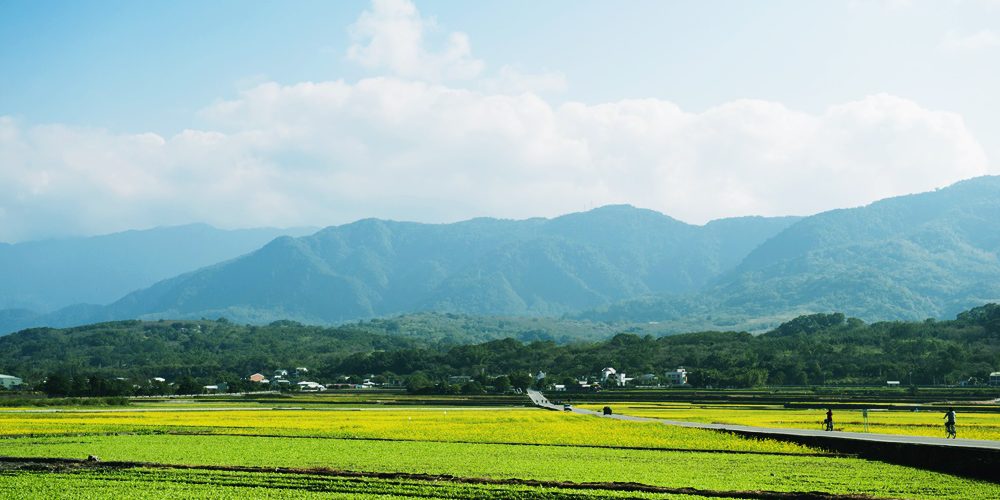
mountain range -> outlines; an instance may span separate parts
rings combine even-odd
[[[38,325],[63,326],[117,319],[226,317],[236,322],[261,323],[281,319],[328,324],[425,311],[452,312],[480,315],[565,316],[589,320],[665,322],[681,330],[708,328],[768,328],[798,314],[836,310],[867,320],[940,318],[1000,298],[1000,177],[979,177],[932,192],[887,199],[862,207],[830,211],[808,217],[742,217],[690,225],[653,211],[620,205],[548,219],[504,220],[481,218],[450,224],[427,224],[370,219],[329,227],[309,235],[277,237],[248,253],[165,279],[105,305],[75,305],[37,314],[26,308],[0,311],[0,331]],[[169,249],[181,243],[166,241],[161,244]],[[122,268],[132,265],[128,259],[118,259]]]

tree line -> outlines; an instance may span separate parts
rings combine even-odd
[[[683,367],[688,370],[690,384],[697,387],[745,387],[799,385],[883,385],[890,379],[905,385],[929,385],[986,382],[990,372],[1000,370],[1000,305],[990,304],[961,313],[954,320],[940,321],[865,323],[839,313],[803,315],[759,336],[744,332],[700,332],[658,337],[632,332],[628,326],[606,340],[557,343],[552,340],[523,341],[507,338],[465,344],[379,329],[379,322],[324,328],[284,321],[265,326],[236,325],[225,321],[124,321],[67,329],[30,329],[0,339],[0,371],[21,376],[28,383],[59,395],[112,395],[163,390],[179,391],[183,381],[191,391],[211,383],[227,382],[233,390],[248,387],[246,377],[253,373],[298,366],[309,366],[311,378],[323,383],[376,377],[418,391],[464,391],[468,393],[596,379],[602,368],[609,366],[635,377],[648,374],[661,379],[665,371]],[[169,390],[148,382],[156,376],[168,379]],[[516,337],[519,332],[499,330],[492,335]],[[468,376],[459,384],[448,382],[454,376]],[[534,374],[545,372],[542,382]]]

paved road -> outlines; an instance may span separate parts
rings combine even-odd
[[[1000,450],[1000,441],[964,439],[951,439],[917,436],[834,431],[830,432],[820,430],[760,427],[724,424],[713,424],[631,416],[618,414],[606,415],[596,411],[574,408],[575,413],[629,421],[656,422],[667,425],[753,434],[765,437],[813,437],[886,443],[896,443],[984,449]],[[529,390],[528,394],[536,405],[547,409],[562,410],[561,406],[553,405],[538,391]]]

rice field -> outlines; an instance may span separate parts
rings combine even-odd
[[[427,406],[402,408],[360,403],[353,406],[267,409],[255,404],[203,408],[190,403],[173,402],[159,407],[152,403],[140,408],[97,410],[71,409],[43,412],[0,411],[0,498],[82,498],[109,496],[117,498],[394,498],[412,496],[451,498],[701,498],[707,496],[793,498],[812,492],[849,498],[1000,498],[1000,485],[848,456],[838,456],[802,445],[740,437],[712,431],[624,421],[519,407],[493,408]],[[643,405],[654,411],[671,411],[667,406]],[[93,455],[100,461],[79,461]]]

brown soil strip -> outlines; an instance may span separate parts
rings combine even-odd
[[[390,472],[364,472],[319,468],[260,467],[236,466],[184,465],[144,462],[112,461],[107,462],[57,458],[0,457],[0,471],[17,471],[69,472],[85,469],[129,469],[134,468],[196,470],[292,474],[347,478],[361,478],[431,482],[440,481],[462,484],[507,485],[547,488],[677,494],[694,495],[715,498],[750,498],[770,500],[870,500],[878,498],[866,495],[847,494],[841,495],[822,492],[786,492],[762,490],[744,491],[727,491],[692,488],[673,488],[629,482],[587,482],[551,481],[510,478],[506,479],[462,477],[445,474],[433,474]]]

